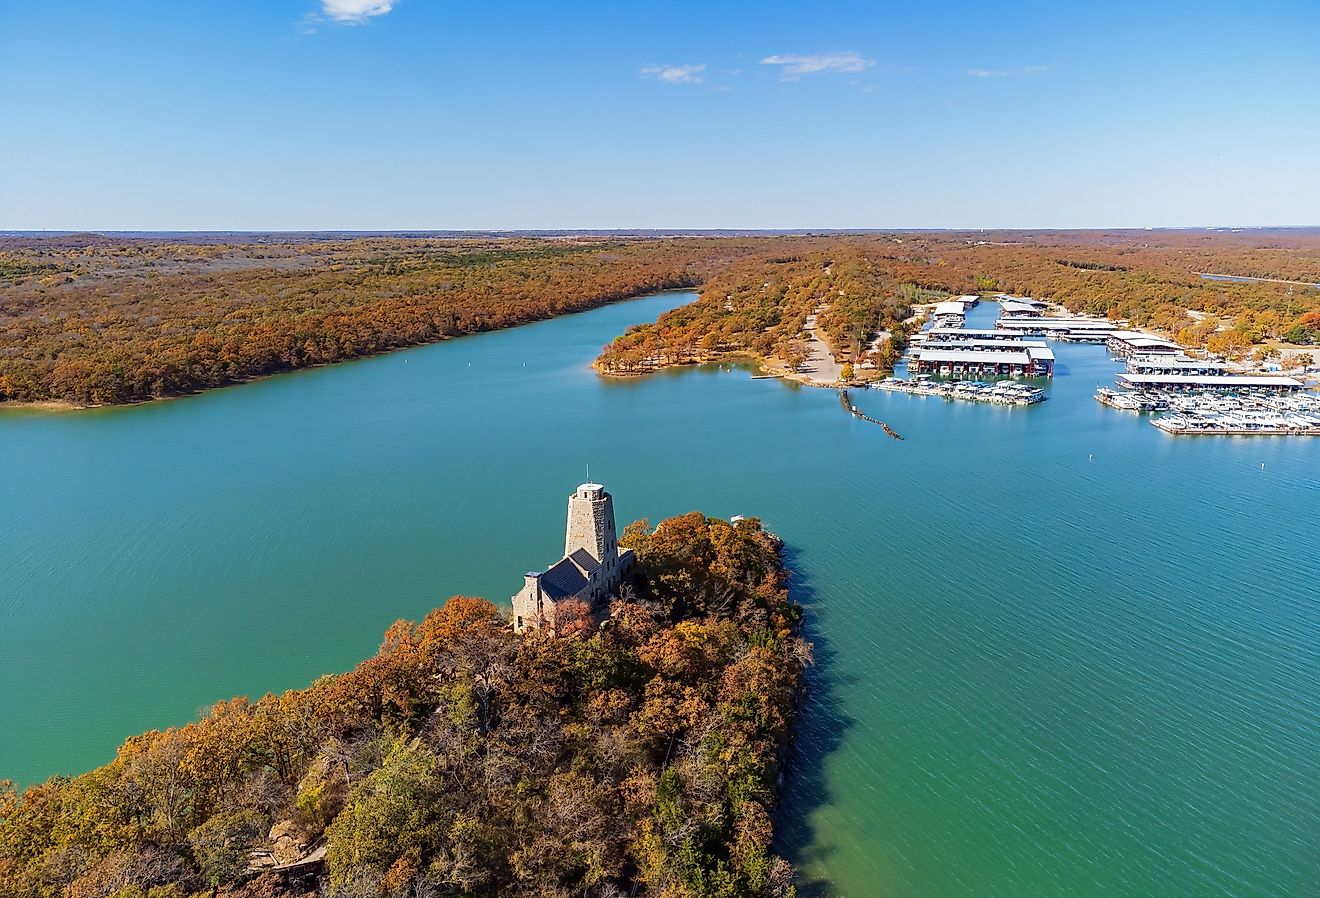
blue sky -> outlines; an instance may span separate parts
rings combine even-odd
[[[330,229],[637,227],[1069,227],[1320,224],[1320,2],[1089,3],[873,2],[458,3],[453,0],[143,0],[137,3],[0,0],[0,229]]]

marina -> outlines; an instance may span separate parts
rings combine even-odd
[[[1110,408],[1143,412],[1166,411],[1170,413],[1151,419],[1150,423],[1164,432],[1174,434],[1241,435],[1320,435],[1320,398],[1310,393],[1284,394],[1165,391],[1149,390],[1126,392],[1102,388],[1096,392],[1096,399]]]
[[[1042,389],[1011,382],[992,383],[978,378],[1054,377],[1055,354],[1045,341],[1028,337],[1044,337],[1062,342],[1104,345],[1112,356],[1124,361],[1126,370],[1115,375],[1116,389],[1100,385],[1093,394],[1096,401],[1110,409],[1153,415],[1149,423],[1168,434],[1243,435],[1320,435],[1320,398],[1306,391],[1304,381],[1280,375],[1233,374],[1222,360],[1192,358],[1174,341],[1110,321],[1090,318],[1042,317],[1044,302],[1002,295],[996,297],[999,309],[994,329],[960,326],[965,323],[966,296],[937,306],[931,328],[914,336],[905,360],[910,379],[893,377],[872,385],[875,390],[1012,406],[1037,404],[1047,398]],[[954,378],[954,382],[935,381],[933,377]]]
[[[1156,357],[1141,355],[1129,357],[1126,371],[1115,376],[1119,390],[1102,387],[1095,392],[1096,400],[1109,408],[1144,413],[1169,411],[1149,421],[1153,426],[1168,434],[1239,435],[1320,435],[1320,397],[1304,390],[1305,384],[1292,377],[1227,374],[1225,364],[1182,357]]]

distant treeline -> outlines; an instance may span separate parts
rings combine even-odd
[[[910,305],[935,293],[1003,291],[1057,301],[1076,311],[1130,319],[1135,325],[1163,330],[1186,345],[1237,356],[1268,339],[1307,344],[1320,339],[1320,290],[1292,284],[1205,280],[1199,270],[1308,283],[1320,282],[1320,233],[1282,230],[1234,232],[1173,231],[920,233],[761,237],[448,239],[435,237],[296,238],[214,242],[76,236],[0,239],[0,401],[61,400],[81,404],[118,403],[186,393],[270,374],[547,318],[666,288],[705,286],[700,303],[614,343],[601,358],[601,368],[621,374],[742,352],[792,361],[802,350],[800,331],[807,314],[822,308],[821,323],[840,361],[857,361],[869,351],[883,368],[901,347],[873,337],[896,326]]]
[[[71,779],[60,777],[21,792],[0,783],[0,893],[9,898],[285,898],[316,894],[341,898],[495,895],[511,898],[714,898],[793,895],[792,868],[771,851],[775,786],[810,648],[798,636],[801,609],[788,599],[780,543],[753,519],[734,524],[693,513],[664,521],[653,533],[644,521],[627,528],[620,541],[637,552],[637,574],[603,626],[584,607],[554,635],[515,636],[501,611],[482,599],[455,597],[417,624],[401,621],[389,629],[378,653],[347,674],[324,677],[305,690],[218,703],[198,723],[129,739],[109,765]],[[290,873],[265,869],[300,862]]]

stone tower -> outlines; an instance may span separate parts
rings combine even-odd
[[[576,550],[583,549],[609,571],[614,571],[617,554],[617,538],[612,497],[601,484],[586,483],[579,486],[574,494],[569,497],[567,519],[565,547],[565,557],[571,557]]]
[[[570,601],[582,602],[598,614],[611,597],[617,595],[621,584],[633,566],[635,554],[629,549],[619,550],[611,495],[600,484],[585,483],[569,497],[564,558],[543,571],[532,571],[525,574],[523,588],[512,597],[514,630],[520,632],[545,627],[554,633],[561,606]]]

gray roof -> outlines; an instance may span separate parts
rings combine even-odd
[[[583,548],[579,548],[566,557],[573,561],[585,575],[600,568],[601,564],[598,560]]]
[[[1258,376],[1212,375],[1203,376],[1124,373],[1115,376],[1117,380],[1133,385],[1179,385],[1227,387],[1281,387],[1291,389],[1299,389],[1303,386],[1302,382],[1290,377],[1282,376]]]
[[[542,591],[553,600],[569,598],[581,592],[588,584],[586,579],[571,558],[564,558],[544,572],[540,578]]]
[[[933,337],[950,337],[956,339],[973,339],[979,337],[985,337],[1005,339],[1011,339],[1000,331],[989,329],[979,329],[944,327],[933,327],[924,332]]]
[[[1154,367],[1162,369],[1172,368],[1194,370],[1226,370],[1227,366],[1223,363],[1205,360],[1181,358],[1170,358],[1166,356],[1145,356],[1138,354],[1128,360],[1129,367],[1137,368],[1146,367]]]
[[[971,363],[1029,364],[1031,360],[1027,352],[999,351],[944,350],[923,348],[911,351],[912,356],[923,361],[956,363],[960,364]]]
[[[1048,344],[1043,340],[1029,340],[1018,337],[1011,338],[983,338],[959,340],[938,340],[925,342],[914,348],[925,349],[936,349],[944,351],[967,351],[981,349],[1007,351],[1028,351],[1033,348],[1047,348]]]
[[[1118,329],[1116,325],[1106,320],[1096,319],[1068,318],[1001,318],[997,319],[996,326],[1001,329],[1011,329],[1024,330],[1037,329],[1060,330],[1114,330]]]
[[[1007,300],[1000,300],[1001,312],[1009,315],[1023,313],[1033,313],[1039,311],[1039,306],[1033,303],[1015,300]]]

